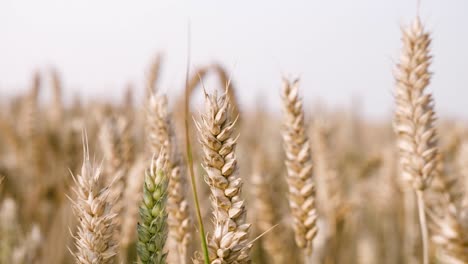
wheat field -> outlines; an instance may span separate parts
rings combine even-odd
[[[239,105],[235,78],[220,64],[201,65],[188,71],[184,92],[177,96],[167,96],[158,81],[164,63],[159,55],[147,69],[144,100],[134,100],[132,88],[123,95],[124,100],[110,103],[77,99],[67,105],[62,98],[63,84],[59,70],[33,73],[27,93],[0,101],[0,263],[84,263],[209,263],[213,264],[244,263],[364,264],[433,263],[460,264],[468,262],[468,125],[460,121],[439,119],[433,107],[438,100],[426,88],[430,87],[432,54],[431,49],[432,38],[420,17],[402,26],[400,55],[394,63],[393,119],[367,120],[354,111],[342,111],[317,107],[312,111],[305,110],[300,79],[281,76],[270,76],[279,82],[271,90],[280,100],[281,116],[260,107],[248,111]],[[204,86],[203,78],[214,75],[220,79],[215,87]],[[52,96],[47,102],[39,100],[40,94],[49,89]],[[192,103],[200,93],[203,105]]]

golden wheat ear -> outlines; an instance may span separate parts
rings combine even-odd
[[[437,260],[441,263],[453,264],[464,263],[468,263],[468,236],[466,236],[468,229],[463,218],[463,208],[457,207],[453,199],[453,195],[450,190],[450,182],[454,179],[450,179],[442,173],[438,173],[435,178],[429,193],[435,201],[429,200],[427,211],[429,227],[431,232],[431,237],[435,251]]]
[[[63,91],[62,82],[58,70],[54,68],[50,71],[51,77],[52,95],[52,99],[49,108],[49,118],[51,125],[54,129],[60,129],[61,122],[63,121],[64,115],[64,107],[62,99],[62,89]]]
[[[2,200],[0,204],[0,228],[1,240],[0,263],[13,263],[13,250],[15,246],[19,243],[20,232],[20,228],[18,220],[18,206],[17,202],[13,199],[8,197]]]
[[[283,87],[281,92],[284,117],[282,134],[284,143],[284,149],[286,156],[287,180],[289,192],[289,203],[294,222],[293,227],[297,245],[304,250],[305,255],[310,255],[312,252],[312,244],[318,230],[316,223],[317,219],[317,215],[315,203],[315,197],[316,191],[313,179],[313,168],[310,142],[307,136],[304,121],[304,114],[302,102],[299,97],[299,85],[298,80],[291,82],[283,78]]]
[[[158,90],[157,86],[160,75],[161,67],[163,56],[162,54],[157,54],[154,58],[149,68],[146,76],[145,93],[145,98],[148,98]]]
[[[109,186],[109,199],[112,203],[112,208],[111,212],[116,215],[114,222],[114,237],[116,241],[120,241],[122,236],[122,224],[125,212],[124,191],[127,188],[126,183],[129,165],[129,159],[127,151],[129,151],[129,141],[124,144],[124,140],[128,139],[125,133],[129,128],[127,120],[122,116],[106,119],[100,131],[99,137],[101,148],[104,153],[104,175],[103,179],[105,179],[104,184]],[[124,261],[123,259],[119,259],[119,262]],[[119,245],[119,251],[121,251],[120,244]]]
[[[74,213],[78,220],[78,230],[75,239],[76,251],[72,254],[75,258],[76,263],[112,263],[114,257],[117,253],[117,243],[114,239],[114,232],[116,215],[111,212],[112,205],[109,201],[109,187],[102,187],[101,169],[90,162],[87,134],[83,132],[83,137],[84,159],[80,174],[75,179],[76,185],[74,189],[76,194],[76,198],[73,202]]]
[[[284,226],[278,223],[281,217],[275,207],[273,196],[276,195],[273,190],[271,183],[274,179],[268,169],[265,158],[260,150],[254,150],[254,155],[252,167],[251,182],[252,194],[254,198],[254,213],[255,220],[254,224],[257,230],[257,233],[263,233],[266,235],[261,237],[261,245],[267,254],[268,263],[284,263],[287,261],[289,253],[283,249],[285,235],[284,234],[285,230]],[[270,230],[273,231],[269,234],[268,234]],[[273,230],[271,229],[277,227]]]
[[[397,138],[399,153],[401,176],[411,184],[417,195],[423,250],[423,263],[429,263],[428,235],[425,215],[424,192],[430,185],[435,174],[438,164],[437,134],[433,124],[436,118],[435,116],[432,95],[426,91],[431,75],[429,68],[431,63],[430,46],[431,40],[430,36],[424,29],[419,18],[416,18],[412,25],[402,29],[402,36],[403,48],[395,72],[396,87],[395,92],[395,101],[394,128]]]
[[[237,118],[234,117],[231,111],[230,102],[226,93],[218,98],[217,93],[211,94],[205,93],[205,110],[200,119],[196,124],[199,134],[199,139],[202,145],[203,151],[203,167],[207,175],[206,181],[211,191],[212,197],[212,203],[215,225],[213,234],[209,238],[209,258],[211,263],[247,263],[251,260],[249,255],[251,246],[248,240],[250,225],[245,221],[246,215],[246,210],[244,202],[241,195],[242,185],[242,181],[238,174],[237,158],[235,152],[237,138],[233,134],[236,124]]]

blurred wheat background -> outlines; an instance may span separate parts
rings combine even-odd
[[[385,1],[362,1],[270,1],[221,3],[214,1],[137,2],[113,1],[90,2],[8,1],[0,3],[0,250],[0,263],[351,263],[433,263],[468,264],[468,130],[465,106],[468,60],[467,1]]]

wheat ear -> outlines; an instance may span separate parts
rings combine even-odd
[[[149,139],[152,151],[155,152],[164,147],[167,158],[167,164],[169,180],[168,191],[168,202],[167,207],[169,223],[169,239],[168,243],[171,247],[171,242],[176,245],[176,250],[169,253],[168,261],[175,261],[182,264],[187,262],[187,256],[188,246],[191,240],[190,230],[191,220],[188,202],[186,198],[185,186],[186,182],[184,176],[185,172],[180,161],[180,155],[178,151],[174,133],[167,104],[167,97],[163,95],[152,95],[149,105],[147,122],[149,127]],[[177,257],[172,259],[171,254]]]
[[[323,120],[315,120],[313,127],[312,139],[314,154],[314,175],[316,175],[317,183],[318,186],[317,199],[322,206],[321,208],[329,224],[326,236],[331,237],[335,237],[337,230],[336,231],[337,226],[344,216],[343,214],[344,200],[342,192],[341,184],[336,166],[333,160],[333,153],[331,152],[330,131]]]
[[[429,194],[426,198],[428,206],[427,212],[428,218],[429,228],[437,259],[440,263],[449,264],[455,264],[468,263],[468,226],[464,225],[462,199],[464,195],[462,190],[460,190],[460,183],[459,173],[449,170],[445,157],[446,153],[439,153],[439,160],[437,172],[431,185],[429,190]],[[459,159],[465,157],[460,157],[463,152],[463,144],[460,149]]]
[[[135,144],[133,136],[133,122],[127,117],[121,116],[118,123],[121,134],[120,145],[120,149],[122,157],[123,168],[127,172],[133,163],[135,158],[135,154],[134,147],[135,149]]]
[[[50,121],[53,126],[54,129],[58,129],[60,127],[60,123],[63,119],[64,113],[64,108],[62,100],[62,83],[59,72],[55,69],[52,69],[51,73],[52,85],[52,101],[50,107]]]
[[[137,252],[142,263],[147,264],[155,264],[166,263],[166,259],[167,253],[163,252],[167,237],[167,214],[166,210],[167,192],[168,179],[166,169],[166,156],[162,151],[155,162],[154,158],[148,171],[146,169],[142,203],[140,205],[140,216],[141,220],[137,227],[138,233]]]
[[[418,207],[423,247],[423,263],[427,264],[429,260],[428,243],[428,234],[424,209],[424,203],[423,192],[430,184],[437,168],[437,147],[436,132],[433,126],[435,115],[433,108],[433,100],[431,94],[424,92],[430,81],[431,74],[428,70],[431,60],[429,49],[431,40],[429,35],[424,29],[418,17],[411,26],[402,30],[402,38],[403,46],[400,61],[395,71],[396,87],[395,99],[396,103],[394,129],[397,135],[398,146],[400,155],[400,164],[402,176],[410,181],[417,195]]]
[[[140,203],[142,198],[142,194],[144,179],[145,178],[140,176],[144,175],[144,173],[147,166],[147,160],[146,156],[142,155],[136,158],[134,163],[132,167],[128,173],[127,186],[124,193],[124,201],[126,204],[125,218],[123,219],[122,226],[121,247],[123,255],[121,259],[125,258],[127,254],[127,250],[130,244],[135,240],[136,236],[136,231],[135,227],[138,223],[139,217],[138,207]]]
[[[121,233],[122,214],[124,210],[123,194],[126,186],[127,165],[124,161],[122,147],[123,131],[126,127],[126,123],[125,119],[109,118],[104,124],[100,131],[99,137],[102,149],[106,158],[105,169],[105,173],[107,184],[112,183],[110,189],[110,198],[114,203],[111,211],[116,214],[115,228],[114,230],[116,238],[120,239]]]
[[[195,92],[197,87],[202,86],[203,81],[207,76],[212,75],[217,75],[220,84],[223,86],[229,82],[229,88],[228,92],[231,103],[233,109],[233,113],[238,114],[239,112],[239,104],[235,93],[236,89],[227,71],[222,65],[214,63],[197,69],[190,79],[187,79],[186,87],[186,91],[189,98],[191,98]],[[185,94],[178,98],[177,105],[183,105],[184,101]],[[182,111],[178,113],[182,114]]]
[[[252,186],[253,195],[255,198],[254,206],[255,210],[255,225],[258,229],[258,233],[265,233],[272,227],[276,225],[280,218],[274,204],[272,189],[270,185],[271,181],[274,180],[266,169],[264,158],[260,152],[261,151],[256,151],[254,157],[251,182]],[[284,228],[281,224],[271,233],[262,238],[262,246],[268,255],[268,260],[272,263],[285,263],[289,255],[283,250],[284,242]]]
[[[147,73],[146,85],[146,89],[145,93],[146,97],[144,98],[150,98],[151,94],[152,94],[156,91],[161,69],[162,55],[158,54],[159,55],[155,56],[153,60]]]
[[[13,256],[13,250],[15,246],[19,241],[19,237],[18,234],[20,230],[18,215],[18,206],[15,200],[8,197],[1,201],[0,206],[0,263],[11,263]]]
[[[113,238],[115,225],[114,223],[116,215],[111,213],[112,205],[112,201],[108,201],[109,195],[109,187],[102,187],[101,169],[93,166],[90,161],[87,140],[84,141],[84,159],[80,174],[74,179],[76,184],[75,191],[76,195],[76,199],[73,203],[74,212],[78,219],[78,231],[75,238],[76,250],[73,254],[77,263],[85,264],[98,263],[112,263],[113,258],[117,252],[117,245]]]
[[[293,227],[295,234],[296,244],[305,251],[306,255],[312,254],[312,242],[317,233],[317,216],[315,202],[315,196],[316,192],[313,180],[313,170],[310,143],[305,130],[303,106],[298,94],[298,80],[291,82],[283,78],[282,98],[284,117],[283,130],[282,134],[286,156],[287,180],[289,192],[289,204],[294,220]]]
[[[467,212],[466,213],[468,218],[468,138],[464,138],[459,147],[457,158],[457,169],[460,175],[462,176],[460,184],[461,186],[454,184],[452,188],[456,187],[454,188],[459,191],[460,189],[464,190],[464,196],[462,192],[455,192],[453,196],[455,196],[455,201],[457,205],[461,205],[466,208]]]
[[[42,82],[41,81],[41,76],[39,72],[35,72],[32,82],[31,89],[24,99],[22,103],[20,116],[19,117],[20,119],[18,123],[19,127],[19,132],[20,130],[24,139],[32,142],[29,144],[35,143],[36,138],[38,133],[38,114],[39,116],[38,98],[40,91]],[[33,151],[38,151],[33,146]]]
[[[453,198],[453,194],[450,189],[452,184],[457,184],[457,179],[449,179],[442,173],[438,173],[434,179],[431,188],[431,193],[434,197],[435,201],[429,202],[427,211],[431,233],[431,238],[435,246],[438,261],[445,264],[455,264],[468,263],[468,230],[462,217],[461,208],[456,207],[456,202]]]
[[[209,259],[212,264],[225,263],[248,263],[250,260],[249,254],[251,246],[248,240],[250,225],[245,222],[246,212],[244,201],[241,197],[241,193],[242,181],[238,174],[238,169],[235,151],[237,138],[232,135],[234,131],[237,119],[232,116],[232,110],[227,91],[222,96],[218,97],[216,92],[210,95],[205,92],[205,110],[201,117],[200,121],[196,123],[199,133],[199,139],[202,145],[203,151],[203,166],[207,174],[205,180],[209,186],[211,191],[215,225],[214,234],[209,237]]]
[[[39,250],[43,242],[43,238],[39,226],[36,224],[34,224],[31,229],[31,230],[24,238],[21,242],[13,251],[13,259],[11,262],[12,264],[31,263],[36,263],[35,260],[39,259]]]

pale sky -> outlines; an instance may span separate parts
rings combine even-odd
[[[183,85],[185,72],[188,20],[191,25],[192,69],[196,66],[220,60],[233,73],[233,79],[238,87],[241,103],[246,107],[252,106],[261,96],[271,109],[279,108],[279,90],[282,74],[300,75],[303,96],[309,105],[320,99],[332,106],[349,106],[353,97],[359,97],[365,114],[374,118],[391,113],[393,100],[392,94],[393,86],[392,69],[401,46],[399,26],[411,22],[417,13],[416,0],[364,0],[244,1],[200,0],[196,1],[104,0],[57,1],[47,0],[1,0],[0,5],[0,97],[14,94],[27,88],[34,68],[45,72],[51,66],[57,67],[65,80],[65,93],[68,98],[76,92],[88,98],[120,99],[126,82],[133,82],[141,92],[146,70],[155,54],[162,51],[165,55],[161,84],[170,94],[177,94]],[[430,89],[434,94],[439,116],[459,116],[468,119],[467,101],[468,95],[468,0],[422,0],[420,14],[423,22],[432,33],[434,62],[432,68],[434,74]]]

